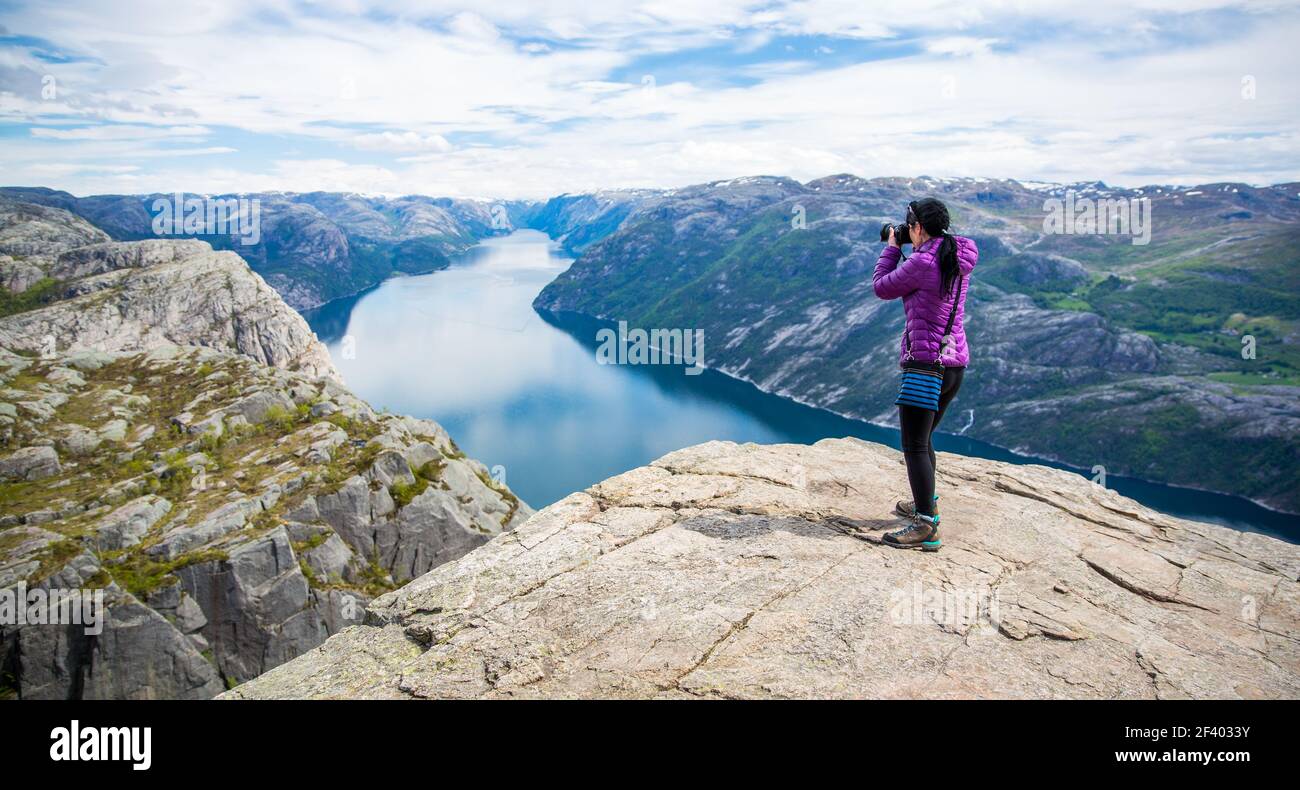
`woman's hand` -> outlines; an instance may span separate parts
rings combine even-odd
[[[895,235],[895,228],[891,225],[887,242],[887,245],[893,247],[897,248],[901,248],[901,246],[897,241]]]

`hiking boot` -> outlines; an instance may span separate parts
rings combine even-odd
[[[911,499],[897,501],[894,511],[897,514],[905,518],[910,518],[916,514],[915,506]],[[933,511],[933,515],[937,520],[939,513],[937,502],[939,498],[938,495],[933,495],[934,504]]]
[[[939,526],[937,518],[916,514],[908,519],[908,525],[900,530],[886,534],[882,539],[882,543],[899,549],[917,549],[925,551],[938,551],[942,544],[939,535]]]

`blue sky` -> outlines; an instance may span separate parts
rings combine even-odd
[[[37,2],[0,1],[0,163],[6,184],[44,185],[76,192],[334,190],[511,198],[620,187],[668,187],[754,174],[785,175],[804,180],[830,174],[1004,177],[1041,181],[1101,180],[1122,185],[1240,181],[1256,184],[1300,180],[1299,11],[1296,4],[1255,0],[1109,0],[1075,3],[918,0],[897,6],[840,0],[663,0],[652,2],[561,0],[480,4],[270,0],[256,4],[144,0]]]

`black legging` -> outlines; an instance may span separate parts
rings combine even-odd
[[[904,454],[914,503],[917,512],[926,515],[933,515],[936,459],[932,444],[932,435],[942,419],[947,407],[959,390],[964,372],[964,367],[945,367],[937,411],[906,405],[898,405],[901,436],[901,448]]]

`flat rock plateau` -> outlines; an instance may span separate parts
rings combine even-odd
[[[370,602],[363,623],[346,627],[320,646],[222,695],[233,699],[272,698],[1272,698],[1300,696],[1300,548],[1271,538],[1161,515],[1070,472],[939,454],[943,549],[936,553],[895,550],[877,541],[906,482],[899,452],[855,439],[826,439],[812,446],[709,443],[684,449],[574,494],[537,513],[526,523]]]

